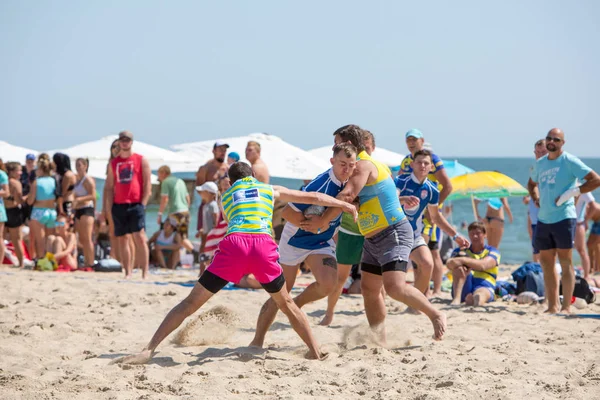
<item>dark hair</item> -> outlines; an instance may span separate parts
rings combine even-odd
[[[85,169],[86,173],[88,172],[89,168],[89,159],[87,158],[79,157],[81,158],[77,158],[76,163],[80,161],[83,162],[86,167]]]
[[[18,169],[22,165],[18,162],[9,162],[5,164],[5,171],[9,174]],[[1,164],[1,159],[0,162]]]
[[[417,160],[415,159],[419,156],[424,156],[429,157],[431,161],[433,161],[432,157],[432,153],[429,150],[423,149],[418,151],[413,155],[413,160]]]
[[[368,140],[370,140],[375,148],[375,146],[376,146],[374,134],[372,132],[363,129],[363,143]]]
[[[364,138],[364,130],[357,125],[350,124],[339,128],[333,133],[333,136],[339,136],[343,142],[349,142],[356,147],[358,152],[364,151],[365,149],[363,142]]]
[[[0,170],[5,171],[3,172],[7,172],[6,167],[2,159],[0,157]]]
[[[69,156],[63,153],[56,153],[53,155],[53,159],[55,166],[56,164],[56,169],[57,173],[61,176],[65,176],[64,175],[66,172],[71,170],[71,162]]]
[[[480,230],[485,234],[486,234],[486,228],[484,223],[477,221],[474,222],[472,222],[468,227],[468,232],[470,232],[473,230],[479,229]]]
[[[343,152],[346,157],[350,157],[357,154],[357,150],[355,146],[351,144],[347,143],[342,143],[335,145],[333,149],[333,154],[334,156],[341,152]]]
[[[115,139],[112,143],[110,149],[110,155],[109,160],[112,160],[114,157],[112,151],[112,150],[116,143],[117,144],[119,143],[119,139]]]
[[[236,162],[229,167],[228,174],[232,186],[237,180],[252,176],[253,172],[252,167],[244,162]]]

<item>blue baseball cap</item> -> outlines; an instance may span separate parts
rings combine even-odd
[[[421,131],[417,129],[411,129],[406,133],[405,138],[412,137],[419,139],[424,137]]]
[[[30,153],[26,155],[26,160],[35,160],[36,158],[36,156],[34,154]]]
[[[227,156],[231,158],[237,162],[240,160],[240,155],[236,152],[230,152]]]

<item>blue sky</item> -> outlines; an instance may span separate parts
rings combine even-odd
[[[0,140],[40,150],[69,146],[130,128],[138,139],[160,146],[265,131],[306,149],[332,143],[331,133],[341,125],[354,122],[374,132],[379,146],[405,153],[403,133],[416,126],[441,156],[531,156],[533,142],[555,125],[566,130],[568,151],[581,156],[599,156],[600,64],[600,1],[435,1],[423,2],[377,1],[243,1],[26,1],[8,0],[0,2]]]

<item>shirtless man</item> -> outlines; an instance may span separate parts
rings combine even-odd
[[[228,232],[219,245],[219,249],[210,265],[202,275],[190,294],[169,312],[148,344],[140,353],[118,359],[113,361],[132,364],[143,364],[151,360],[158,345],[189,316],[194,313],[229,282],[239,282],[245,273],[252,273],[269,294],[277,306],[288,318],[293,328],[309,348],[309,358],[320,359],[324,357],[314,337],[306,316],[296,305],[287,291],[276,244],[271,235],[271,229],[273,199],[280,198],[285,201],[304,204],[313,204],[325,207],[339,207],[344,211],[357,216],[356,208],[351,204],[343,202],[322,193],[297,191],[261,183],[254,178],[252,168],[245,163],[239,162],[232,165],[228,174],[232,185],[222,196],[222,208],[228,222]]]
[[[196,178],[195,187],[202,186],[205,182],[210,181],[217,183],[220,178],[226,175],[229,165],[226,161],[226,153],[230,145],[222,141],[216,141],[213,146],[213,154],[214,158],[210,160],[205,164],[200,167],[196,174]],[[202,227],[202,214],[204,203],[201,203],[199,207],[197,222],[197,230],[200,231]]]
[[[249,141],[246,148],[245,153],[246,159],[250,162],[256,178],[260,182],[268,184],[270,180],[269,170],[265,162],[260,158],[261,152],[261,147],[259,142],[253,141]]]
[[[386,315],[385,301],[381,293],[383,287],[390,297],[405,304],[411,308],[423,312],[431,320],[434,330],[434,339],[441,340],[446,329],[446,316],[432,306],[423,293],[413,286],[406,284],[406,275],[410,254],[414,240],[412,228],[401,207],[395,184],[388,167],[374,160],[366,153],[364,145],[364,131],[358,125],[345,125],[334,132],[334,143],[352,143],[359,151],[355,172],[337,198],[351,203],[358,197],[360,205],[358,222],[360,231],[365,237],[361,266],[361,291],[363,295],[366,315],[371,329],[379,335],[379,342],[386,343],[384,323]],[[323,215],[324,219],[332,220],[338,210],[329,208]]]
[[[600,204],[594,201],[589,203],[586,208],[585,221],[593,221],[589,236],[587,241],[588,253],[590,257],[590,275],[594,273],[600,272]]]

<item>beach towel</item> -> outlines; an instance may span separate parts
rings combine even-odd
[[[516,290],[515,294],[519,294],[525,292],[532,292],[541,297],[545,297],[545,289],[544,278],[541,266],[536,263],[527,262],[511,274],[516,284]]]

